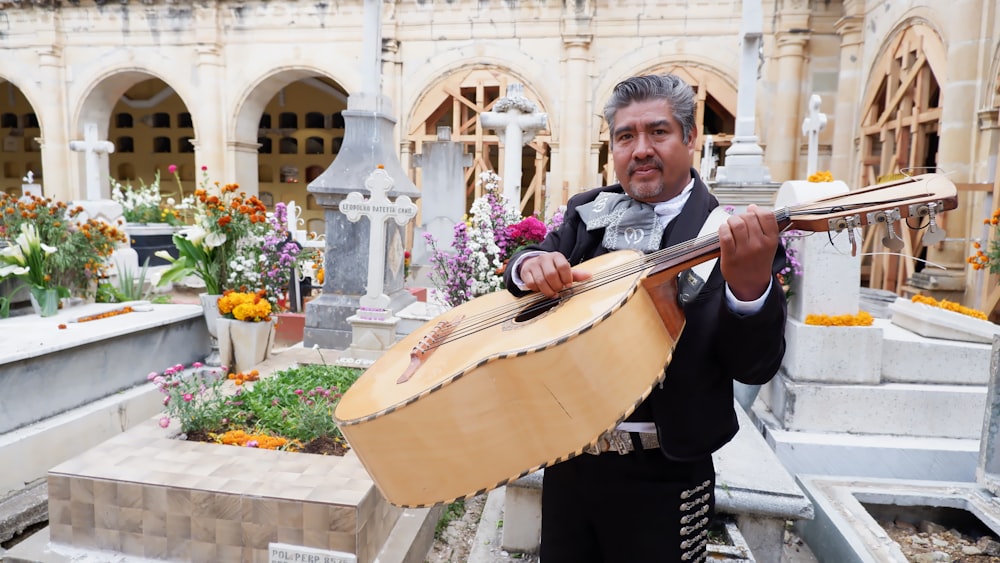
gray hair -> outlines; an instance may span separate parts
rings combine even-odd
[[[633,76],[616,85],[610,98],[604,108],[604,116],[613,135],[616,111],[636,102],[663,99],[670,103],[674,117],[682,127],[683,141],[687,143],[695,126],[695,112],[696,106],[694,89],[677,75],[669,74]]]

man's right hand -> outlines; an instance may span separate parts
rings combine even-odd
[[[557,252],[548,252],[529,257],[523,260],[519,268],[519,276],[527,289],[540,292],[551,298],[555,298],[562,289],[571,286],[573,282],[583,281],[592,277],[589,272],[573,270],[565,256]]]

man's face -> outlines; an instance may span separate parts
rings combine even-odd
[[[696,132],[692,129],[688,143],[684,143],[682,127],[673,116],[671,104],[667,100],[656,99],[633,103],[617,111],[615,118],[615,128],[611,133],[615,172],[626,193],[636,200],[653,203],[669,200],[680,193],[691,179],[690,168],[692,162]]]

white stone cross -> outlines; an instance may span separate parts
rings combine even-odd
[[[827,116],[823,113],[819,111],[821,100],[820,95],[814,94],[810,97],[809,104],[809,115],[803,120],[802,127],[802,131],[803,135],[807,136],[808,146],[807,168],[806,172],[808,176],[817,172],[818,164],[818,138],[819,132],[823,130],[827,123]]]
[[[402,195],[396,198],[395,202],[390,201],[386,194],[393,186],[393,180],[385,170],[380,167],[373,171],[365,181],[365,185],[371,193],[371,197],[367,200],[358,192],[350,192],[339,206],[340,211],[346,215],[349,221],[356,222],[363,216],[367,216],[370,222],[369,253],[366,294],[360,298],[360,305],[367,308],[378,309],[387,309],[391,299],[383,293],[384,281],[386,231],[385,222],[390,218],[394,219],[398,225],[403,226],[416,215],[417,209],[408,196]]]
[[[113,153],[115,149],[114,144],[109,141],[98,139],[98,128],[96,123],[86,123],[84,127],[84,140],[73,140],[68,144],[71,150],[85,153],[86,188],[86,200],[98,200],[103,199],[101,186],[103,185],[102,178],[110,176],[106,172],[102,174],[99,155]]]
[[[547,128],[547,114],[537,111],[536,104],[524,96],[523,84],[513,83],[507,86],[506,96],[496,101],[491,111],[482,113],[480,119],[483,127],[494,130],[500,141],[505,147],[504,170],[503,169],[504,182],[503,193],[508,202],[520,211],[522,153],[521,148],[531,141],[536,133]]]
[[[30,169],[22,179],[23,182],[22,187],[22,197],[25,197],[33,195],[40,198],[43,196],[41,185],[34,183],[34,174]]]

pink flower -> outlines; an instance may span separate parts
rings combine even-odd
[[[247,447],[254,448],[258,447],[258,441],[254,440],[249,440],[246,444]]]
[[[203,365],[203,363],[199,362],[194,362],[192,365],[193,368],[201,368]]]
[[[170,164],[168,167],[168,171],[173,174],[174,173],[176,173],[178,167],[174,164]]]
[[[156,373],[158,372],[150,372],[147,376],[147,380],[150,381],[151,381],[160,374]]]
[[[207,169],[208,169],[206,165],[204,165],[201,167],[201,171],[207,171]]]
[[[166,428],[170,425],[170,421],[169,417],[163,417],[159,419],[159,426],[162,428]]]
[[[303,390],[301,389],[297,389],[293,392],[297,395],[301,395],[303,394]]]
[[[186,393],[182,395],[185,402],[189,402],[193,400],[193,395],[189,393]]]
[[[165,405],[169,404],[170,400],[170,396],[168,395],[169,396],[165,396],[163,401],[163,405]]]

